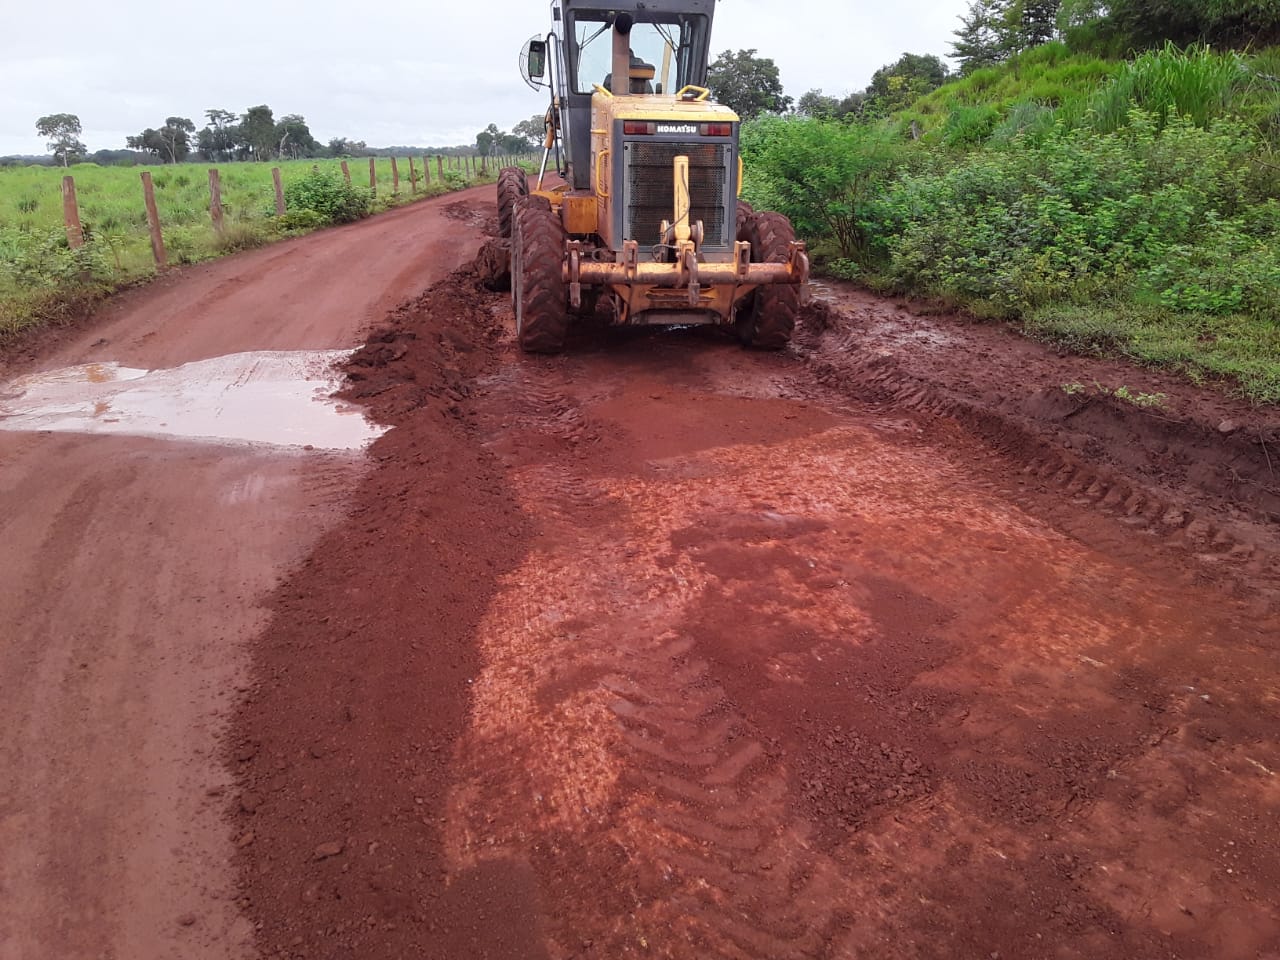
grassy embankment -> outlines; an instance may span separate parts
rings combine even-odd
[[[155,275],[139,173],[145,169],[152,174],[168,262],[179,265],[204,260],[482,182],[491,182],[492,176],[468,178],[465,171],[446,168],[443,183],[432,159],[430,184],[423,182],[422,157],[415,158],[417,193],[411,192],[408,160],[399,160],[400,193],[393,196],[390,159],[376,160],[377,199],[370,199],[368,159],[349,159],[353,190],[345,194],[338,160],[301,160],[276,163],[184,164],[137,168],[77,164],[69,168],[31,167],[0,169],[0,342],[34,326],[74,318],[118,288]],[[76,252],[68,247],[63,219],[62,179],[67,172],[74,176],[86,245]],[[215,234],[210,221],[208,169],[219,168],[225,227],[222,237]],[[289,208],[283,219],[275,216],[271,166],[279,166]]]
[[[1061,44],[1047,44],[1007,64],[945,84],[890,119],[864,125],[786,118],[760,121],[744,132],[749,199],[790,214],[827,271],[880,289],[934,297],[978,315],[1015,321],[1030,335],[1076,350],[1178,369],[1195,381],[1216,381],[1258,402],[1280,402],[1280,103],[1280,49],[1246,55],[1167,49],[1114,63],[1072,54]]]

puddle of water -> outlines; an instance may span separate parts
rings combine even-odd
[[[312,447],[324,450],[362,449],[387,429],[367,421],[361,408],[330,398],[342,383],[334,365],[350,355],[350,350],[263,352],[235,354],[154,371],[124,367],[117,363],[94,363],[25,376],[0,387],[0,429],[15,431],[53,431],[167,437],[201,441]]]

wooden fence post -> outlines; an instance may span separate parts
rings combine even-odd
[[[398,196],[399,190],[399,178],[397,161],[394,155],[391,159],[393,194],[394,195]]]
[[[429,162],[429,158],[425,154],[422,158],[423,172],[424,185],[430,185],[431,181],[431,176]]]
[[[277,216],[284,216],[286,209],[281,179],[280,168],[272,168],[272,174],[275,196],[275,208]]]
[[[443,155],[437,155],[436,160],[438,179],[443,182],[444,178],[443,159]]]
[[[158,269],[164,269],[168,263],[164,247],[159,218],[155,200],[154,189],[150,172],[142,172],[141,177],[144,193],[144,199],[154,260]]]
[[[369,179],[371,196],[376,197],[377,193],[376,162],[376,157],[369,157]]]
[[[410,174],[411,194],[417,194],[417,177],[414,159],[411,155],[408,159],[410,170]]]
[[[211,168],[208,172],[210,195],[210,214],[215,231],[220,237],[224,235],[224,223],[220,189],[220,174],[216,168]]]
[[[351,176],[348,163],[346,160],[342,160],[340,164],[342,173],[345,181],[349,187],[351,184]]]
[[[62,185],[62,191],[64,211],[64,219],[68,245],[73,249],[81,247],[84,241],[83,232],[79,215],[76,191],[73,175],[63,176]]]

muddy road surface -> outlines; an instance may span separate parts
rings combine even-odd
[[[249,641],[267,622],[262,599],[332,523],[364,470],[362,416],[314,401],[326,388],[335,351],[349,351],[390,306],[417,293],[472,255],[471,238],[449,211],[488,190],[418,204],[360,224],[180,271],[122,297],[86,328],[58,332],[7,357],[0,383],[0,850],[0,956],[5,960],[254,957],[253,924],[237,904],[233,838],[223,816],[232,781],[219,750],[229,711],[249,680]]]
[[[192,363],[201,377],[251,383],[294,366],[313,399],[341,381],[338,414],[363,408],[388,430],[361,457],[356,441],[244,446],[77,434],[47,402],[45,433],[0,434],[29,460],[5,459],[4,481],[7,620],[24,626],[3,663],[20,694],[6,705],[4,832],[0,945],[11,957],[530,958],[1280,957],[1280,709],[1273,412],[1207,398],[1155,376],[1052,355],[1029,343],[843,288],[823,289],[789,352],[752,354],[707,330],[617,332],[585,324],[560,358],[524,357],[513,347],[509,304],[461,269],[393,311],[351,357],[281,358],[295,343],[250,333],[221,352],[252,353],[243,377]],[[491,226],[487,195],[424,209],[422,225],[460,264]],[[41,369],[109,359],[121,364],[81,373],[120,411],[167,384],[130,373],[157,361],[71,352]],[[1166,394],[1158,410],[1061,388],[1122,377],[1133,391]],[[315,351],[351,346],[358,324],[299,338]],[[168,368],[216,354],[165,356]]]

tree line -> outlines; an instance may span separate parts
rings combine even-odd
[[[83,130],[79,116],[69,113],[50,114],[36,120],[36,132],[48,141],[47,148],[55,164],[63,166],[88,160],[106,164],[139,162],[176,163],[193,160],[217,163],[332,157],[360,157],[422,151],[421,147],[398,146],[371,148],[362,140],[336,136],[323,145],[312,135],[304,115],[287,114],[277,119],[268,104],[249,107],[243,114],[215,107],[204,111],[205,125],[198,129],[192,118],[168,116],[162,124],[126,138],[125,149],[103,149],[91,154],[80,138]],[[524,153],[542,137],[542,116],[537,116],[537,137],[525,136],[534,121],[522,121],[510,135],[492,124],[478,136],[476,144],[429,149],[432,153],[454,155],[478,153],[482,155]]]
[[[1199,43],[1218,48],[1261,47],[1280,42],[1280,4],[1272,0],[1065,0],[971,0],[953,44],[953,55],[960,63],[960,74],[1001,63],[1028,49],[1053,40],[1064,40],[1073,51],[1117,58],[1170,43],[1180,48]]]

